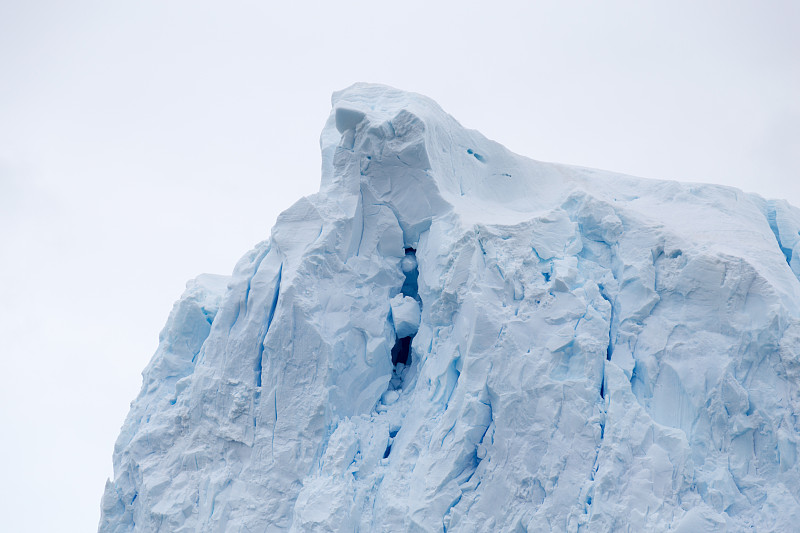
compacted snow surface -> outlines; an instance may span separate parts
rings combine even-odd
[[[800,211],[781,201],[771,201],[727,187],[650,180],[526,159],[461,126],[429,99],[383,86],[358,84],[333,95],[333,109],[321,138],[323,165],[320,193],[300,200],[279,217],[270,237],[241,258],[231,277],[200,275],[175,305],[115,447],[114,473],[102,499],[101,532],[442,531],[796,531],[800,526],[800,419]]]

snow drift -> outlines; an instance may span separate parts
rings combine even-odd
[[[158,531],[643,531],[794,530],[800,521],[800,419],[800,212],[783,201],[771,201],[727,187],[650,180],[526,159],[461,126],[428,98],[382,86],[358,84],[333,95],[333,109],[321,138],[323,165],[320,193],[300,200],[280,216],[269,238],[243,257],[230,278],[203,275],[191,283],[174,307],[114,450],[114,480],[107,483],[102,502],[101,532]]]

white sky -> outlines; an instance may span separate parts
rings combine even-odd
[[[613,170],[648,177],[729,184],[800,205],[800,3],[788,1],[538,2],[344,2],[71,1],[0,0],[0,361],[3,379],[0,389],[0,514],[3,531],[82,532],[96,530],[104,481],[110,476],[113,444],[170,309],[188,279],[202,272],[230,273],[236,260],[266,235],[279,212],[318,187],[319,175],[318,135],[329,111],[330,93],[358,81],[380,82],[429,95],[464,124],[530,157]]]

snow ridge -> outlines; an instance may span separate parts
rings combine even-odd
[[[526,159],[463,127],[428,98],[378,85],[358,84],[334,94],[332,112],[321,138],[323,165],[320,193],[300,200],[280,216],[270,238],[242,258],[230,278],[203,276],[190,283],[171,314],[114,451],[115,479],[106,484],[99,531],[669,531],[790,531],[800,519],[800,422],[800,211],[783,201],[771,201],[727,187],[650,180]]]

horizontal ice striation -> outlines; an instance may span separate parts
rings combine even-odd
[[[105,486],[100,531],[667,531],[792,531],[800,521],[800,421],[800,210],[726,187],[649,180],[525,159],[461,126],[427,98],[382,86],[358,84],[334,95],[332,114],[322,135],[323,167],[321,193],[302,199],[280,216],[270,238],[241,259],[230,279],[200,277],[175,306],[114,452],[115,478]],[[408,364],[392,363],[404,349]]]

